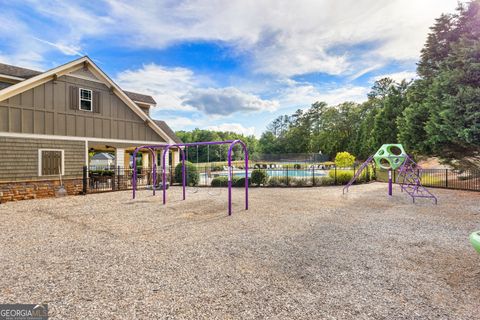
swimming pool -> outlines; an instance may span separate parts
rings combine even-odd
[[[286,170],[288,169],[263,169],[270,177],[282,177],[286,176],[293,177],[305,177],[305,178],[314,176],[318,177],[319,176],[325,176],[328,174],[328,170],[324,170],[316,169],[315,170],[309,169],[297,169],[299,170],[292,169]],[[227,176],[229,172],[225,171],[217,172],[212,173],[212,177],[219,176]],[[244,176],[246,171],[242,170],[234,170],[233,175],[238,176]],[[249,173],[250,177],[252,171],[250,168]],[[201,176],[205,176],[205,173],[200,173]]]

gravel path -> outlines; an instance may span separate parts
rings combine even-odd
[[[420,200],[415,205],[395,188],[393,198],[386,197],[386,184],[374,183],[351,188],[349,195],[343,196],[340,187],[289,189],[273,188],[251,189],[251,210],[243,211],[243,196],[240,190],[234,190],[234,215],[226,216],[226,191],[216,197],[209,196],[205,189],[189,195],[187,201],[180,201],[180,188],[170,188],[168,206],[161,206],[161,196],[152,197],[146,190],[133,202],[130,191],[53,199],[25,201],[0,205],[0,303],[49,303],[51,319],[258,319],[472,319],[480,315],[480,257],[467,242],[469,233],[480,228],[480,193],[432,190],[439,198],[439,205]]]

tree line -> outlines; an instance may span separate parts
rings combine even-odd
[[[454,14],[444,14],[437,19],[422,50],[417,72],[419,77],[413,81],[396,82],[388,77],[375,82],[368,96],[368,100],[363,103],[345,102],[335,106],[329,106],[323,102],[315,102],[306,110],[299,109],[293,115],[283,115],[275,119],[268,127],[259,140],[259,149],[265,153],[279,153],[322,152],[334,157],[337,152],[347,151],[363,159],[375,152],[383,143],[402,143],[409,152],[425,155],[436,155],[446,158],[457,158],[479,155],[480,145],[480,2],[476,0],[466,4],[460,4]]]
[[[455,13],[441,15],[432,27],[421,53],[420,60],[417,65],[418,78],[411,81],[403,80],[399,82],[386,78],[376,81],[367,96],[367,100],[363,103],[345,102],[332,107],[323,102],[316,102],[306,109],[299,109],[293,114],[280,116],[271,122],[259,140],[252,136],[245,136],[229,132],[218,132],[196,129],[190,132],[182,131],[176,133],[184,142],[223,140],[239,138],[247,142],[251,154],[262,153],[272,154],[287,153],[316,153],[321,152],[333,159],[338,152],[348,151],[360,159],[365,159],[385,143],[402,143],[410,154],[435,155],[447,159],[456,159],[480,156],[480,0],[476,0],[465,4],[459,4]],[[213,146],[209,151],[204,147],[200,147],[198,161],[225,161],[228,146]],[[193,162],[197,161],[196,150],[193,155],[189,152],[189,159]],[[241,159],[244,155],[236,148],[235,159]]]

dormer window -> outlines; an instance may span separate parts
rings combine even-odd
[[[92,105],[92,90],[84,89],[80,88],[79,91],[79,97],[80,101],[79,106],[80,110],[89,111],[93,111]]]

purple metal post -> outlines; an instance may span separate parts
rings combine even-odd
[[[225,141],[217,141],[201,142],[191,143],[173,144],[165,146],[163,153],[163,204],[166,204],[166,192],[165,188],[166,174],[166,155],[170,147],[178,147],[182,152],[182,173],[183,177],[182,181],[183,189],[183,198],[185,201],[185,187],[186,183],[185,174],[185,151],[180,147],[186,147],[204,145],[215,145],[230,144],[228,155],[229,176],[228,189],[229,187],[228,196],[228,214],[231,215],[231,184],[232,177],[231,156],[234,145],[238,143],[242,145],[245,155],[245,194],[246,198],[245,205],[245,209],[248,210],[248,150],[244,142],[240,140],[227,140]]]
[[[244,142],[240,140],[234,140],[230,145],[228,152],[228,170],[229,168],[228,177],[228,214],[231,215],[232,213],[231,202],[232,194],[231,196],[232,178],[233,172],[231,164],[231,157],[233,149],[233,148],[237,143],[242,145],[243,151],[244,149],[245,159],[245,210],[248,210],[248,151]]]
[[[388,195],[391,196],[392,196],[393,192],[392,179],[392,171],[390,168],[388,171]]]
[[[174,145],[168,145],[164,148],[163,153],[162,174],[162,178],[163,204],[166,204],[166,154],[168,154],[170,147],[175,146],[180,147],[179,143]],[[185,168],[185,153],[183,149],[179,148],[181,150],[182,154],[182,178],[183,196],[183,200],[187,199],[186,198],[185,181],[186,183]]]
[[[156,163],[155,150],[165,148],[165,145],[144,145],[146,146],[141,146],[136,148],[133,153],[133,159],[134,157],[133,166],[132,183],[133,195],[133,199],[135,199],[137,186],[137,170],[136,157],[140,149],[147,149],[151,152],[153,160],[152,170],[153,182],[153,195],[155,195],[156,178],[157,168]]]

